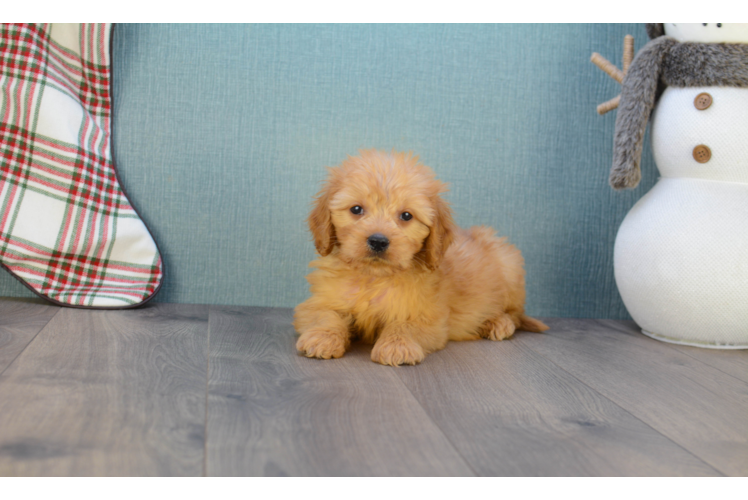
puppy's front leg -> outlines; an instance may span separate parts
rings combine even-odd
[[[294,325],[300,336],[296,344],[296,349],[306,356],[324,359],[339,358],[343,356],[350,343],[350,332],[349,328],[350,318],[345,319],[335,311],[327,309],[323,309],[309,300],[296,307]]]
[[[371,357],[372,361],[382,364],[395,366],[406,364],[414,365],[421,362],[428,352],[443,348],[446,342],[446,332],[439,328],[430,327],[413,323],[406,322],[388,324],[382,329],[381,333],[372,350]]]

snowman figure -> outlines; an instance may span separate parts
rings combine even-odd
[[[661,176],[655,186],[638,201],[625,218],[617,234],[614,251],[615,279],[624,304],[644,334],[662,341],[704,347],[727,349],[748,349],[748,24],[707,23],[685,24],[647,24],[650,42],[639,52],[622,77],[622,88],[618,108],[610,183],[615,189],[631,188],[639,184],[642,142],[648,119],[652,114],[651,139],[654,158]]]

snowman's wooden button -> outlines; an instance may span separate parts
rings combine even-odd
[[[709,161],[711,157],[711,151],[709,147],[705,145],[697,145],[693,150],[693,157],[697,162],[701,163],[705,163]]]
[[[708,93],[701,93],[695,97],[694,104],[697,110],[704,110],[710,107],[713,101],[712,96]]]

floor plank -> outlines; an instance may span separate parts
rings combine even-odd
[[[689,356],[743,381],[748,382],[748,349],[739,349],[735,350],[725,349],[715,349],[695,347],[667,343],[669,347]],[[629,330],[634,334],[639,334],[641,329],[633,322],[613,322],[610,324],[616,324],[615,328],[625,328]],[[600,320],[602,324],[607,324],[607,320]]]
[[[679,351],[666,344],[649,338],[639,333],[627,322],[560,319],[550,321],[551,330],[543,336],[521,336],[518,340],[604,395],[658,431],[725,474],[739,476],[748,475],[748,384]]]
[[[581,476],[593,475],[614,476],[628,475],[645,476],[677,475],[681,476],[720,475],[717,471],[570,375],[515,340],[497,342],[479,341],[450,343],[445,350],[432,354],[419,366],[402,368],[397,372],[473,469],[483,476]],[[534,336],[541,342],[543,335],[520,333],[516,337]]]
[[[145,475],[149,476],[200,475],[204,469],[204,425],[206,400],[208,307],[154,303],[141,309],[120,311],[61,310],[0,378],[0,475]]]
[[[59,308],[30,300],[0,300],[0,475],[510,475],[747,475],[748,467],[748,387],[743,372],[748,352],[701,350],[661,343],[640,335],[633,322],[549,319],[552,329],[544,335],[520,334],[508,342],[455,342],[417,367],[386,368],[369,361],[370,346],[357,346],[341,360],[319,361],[297,356],[289,309],[214,307],[203,306],[156,304],[132,311],[91,311]]]
[[[670,347],[678,351],[697,360],[745,382],[748,382],[748,350],[718,350],[670,344]]]
[[[60,309],[59,307],[50,305],[41,299],[1,298],[0,303],[0,375],[7,368]]]
[[[394,368],[377,365],[369,361],[369,346],[358,346],[339,360],[314,360],[297,355],[294,347],[296,336],[291,325],[292,311],[260,308],[212,308],[211,313],[211,339],[207,444],[207,475],[327,476],[390,475],[396,476],[473,475],[471,470],[401,382]]]

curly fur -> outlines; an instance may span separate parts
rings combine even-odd
[[[520,251],[486,227],[458,228],[453,222],[450,208],[441,196],[447,187],[435,178],[434,173],[410,154],[367,150],[330,170],[328,180],[318,195],[308,220],[320,258],[309,264],[315,269],[308,277],[312,296],[296,308],[294,325],[299,335],[297,349],[306,356],[327,359],[343,356],[353,337],[373,344],[372,361],[388,365],[417,364],[429,353],[443,348],[449,340],[489,339],[500,340],[510,337],[516,329],[539,332],[548,328],[545,324],[524,314],[525,291],[523,260]],[[373,254],[365,242],[374,233],[384,234],[391,242],[384,255]],[[363,207],[362,215],[354,215],[349,208],[357,205]],[[414,216],[406,222],[399,217],[405,210]]]

